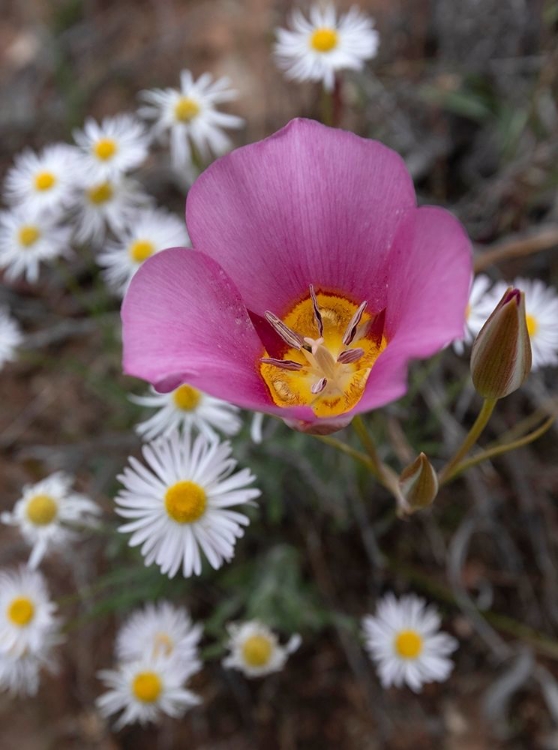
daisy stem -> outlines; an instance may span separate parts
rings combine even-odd
[[[321,95],[321,115],[323,124],[329,126],[333,126],[333,114],[334,110],[333,103],[333,92],[328,90],[322,86]]]
[[[536,440],[547,432],[555,421],[555,417],[552,416],[547,419],[538,429],[521,438],[511,442],[496,445],[484,451],[457,465],[451,474],[445,481],[449,481],[473,466],[507,452],[527,445]]]
[[[456,468],[469,451],[475,444],[488,422],[497,403],[497,399],[485,399],[482,407],[475,421],[460,447],[439,474],[439,481],[440,485],[445,484],[453,478]]]

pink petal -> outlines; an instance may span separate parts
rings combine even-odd
[[[262,353],[262,345],[253,327],[237,289],[216,262],[201,253],[181,248],[175,248],[158,253],[146,261],[132,280],[122,308],[125,372],[153,383],[160,391],[170,391],[184,381],[210,394],[248,408],[265,410],[270,402],[266,387],[256,371],[256,363]]]
[[[380,143],[358,137],[351,133],[326,127],[314,121],[300,119],[293,121],[276,134],[258,143],[241,148],[218,160],[201,175],[187,195],[187,225],[194,247],[217,260],[237,286],[248,309],[261,315],[268,309],[282,317],[313,283],[317,289],[338,290],[360,302],[366,298],[374,310],[385,306],[385,260],[399,223],[408,210],[416,206],[412,181],[400,156]]]
[[[447,211],[434,207],[424,207],[407,216],[400,227],[391,249],[389,265],[390,273],[386,311],[386,332],[389,343],[372,368],[363,397],[355,409],[355,413],[370,410],[400,397],[406,392],[407,366],[411,359],[429,357],[462,334],[471,276],[472,259],[470,242],[461,224]]]

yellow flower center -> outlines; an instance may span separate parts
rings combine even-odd
[[[174,642],[167,633],[161,632],[156,634],[154,640],[153,655],[156,657],[162,655],[166,657],[170,656],[174,649]]]
[[[16,597],[9,605],[7,612],[8,619],[15,625],[19,627],[24,627],[28,625],[34,617],[35,607],[32,601],[26,597]]]
[[[26,509],[26,514],[29,521],[33,524],[39,526],[44,526],[49,524],[56,518],[58,511],[58,504],[51,496],[44,494],[40,494],[33,497],[27,502]]]
[[[314,31],[311,37],[310,43],[312,48],[316,51],[321,53],[325,53],[330,51],[336,47],[338,43],[338,34],[336,30],[329,28],[319,28]]]
[[[193,411],[198,405],[200,401],[201,395],[200,391],[186,384],[182,384],[173,394],[173,399],[177,408],[186,411]]]
[[[87,193],[90,202],[96,205],[100,205],[107,202],[112,198],[114,193],[113,188],[110,182],[104,182],[88,190]]]
[[[174,110],[175,117],[178,121],[188,123],[192,121],[200,112],[200,106],[195,100],[189,97],[180,97],[175,105]]]
[[[96,157],[102,161],[106,161],[112,158],[118,150],[118,146],[115,140],[111,138],[103,138],[96,142],[93,147],[93,152]]]
[[[255,634],[246,639],[242,646],[242,655],[245,662],[252,667],[259,667],[264,666],[268,663],[273,651],[273,645],[269,638],[260,634]]]
[[[537,333],[539,325],[537,319],[533,315],[527,314],[526,319],[527,328],[529,336],[532,337]]]
[[[260,365],[260,373],[269,390],[273,402],[280,407],[310,406],[316,415],[321,418],[340,415],[352,409],[361,399],[370,372],[377,358],[387,344],[383,329],[385,316],[382,311],[375,315],[365,312],[366,302],[359,306],[345,298],[334,294],[319,293],[315,295],[312,287],[310,296],[297,304],[282,320],[268,312],[266,317],[271,326],[287,345],[280,358],[269,357],[266,351]]]
[[[40,237],[40,231],[38,227],[34,225],[25,225],[19,228],[18,236],[20,244],[25,247],[31,247]]]
[[[395,639],[395,649],[398,656],[405,659],[416,659],[420,654],[423,648],[423,637],[413,630],[403,630],[398,633]]]
[[[146,240],[136,240],[129,248],[129,253],[130,257],[134,262],[139,264],[142,263],[154,253],[155,247],[152,243]]]
[[[195,482],[187,481],[179,481],[167,489],[165,496],[165,507],[168,514],[172,519],[178,523],[192,523],[196,521],[205,513],[207,502],[207,497],[203,488]]]
[[[132,684],[132,691],[135,698],[144,703],[154,703],[159,697],[162,691],[163,686],[160,678],[155,672],[147,671],[136,674]]]
[[[43,192],[49,190],[55,185],[57,181],[56,176],[52,173],[47,171],[43,171],[35,175],[35,188],[39,191]]]

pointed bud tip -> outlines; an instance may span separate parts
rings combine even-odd
[[[417,458],[402,471],[399,480],[399,487],[403,498],[405,502],[404,509],[408,513],[425,508],[431,505],[437,496],[439,486],[437,474],[426,455],[421,452]]]

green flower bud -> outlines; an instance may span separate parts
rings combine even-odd
[[[401,510],[405,512],[410,513],[430,506],[436,497],[438,492],[438,479],[437,474],[430,462],[424,453],[420,453],[418,457],[409,465],[403,470],[399,478],[399,487],[404,503],[401,504]]]
[[[478,393],[486,399],[501,399],[518,389],[529,375],[532,361],[530,340],[526,319],[524,293],[519,290],[509,287],[479,333],[472,347],[471,368],[473,383]]]

